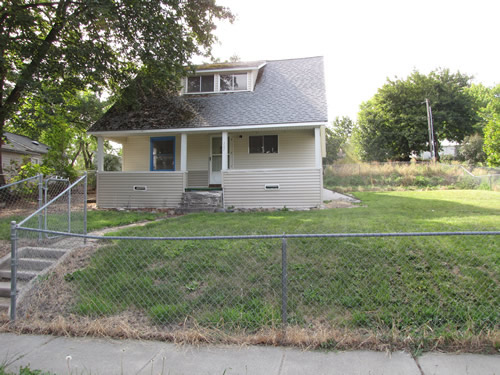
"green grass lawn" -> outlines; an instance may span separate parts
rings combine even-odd
[[[93,210],[89,210],[87,217],[87,228],[88,232],[104,228],[120,226],[133,223],[140,221],[152,221],[164,216],[160,214],[148,212],[130,211]],[[0,218],[0,240],[10,240],[10,225],[11,221],[21,222],[26,216],[14,215],[13,216]],[[49,215],[48,228],[50,230],[67,231],[67,213],[51,214]],[[77,229],[81,230],[83,223],[82,212],[72,214],[73,229]],[[25,225],[28,227],[38,228],[38,218],[33,218]]]
[[[335,327],[358,328],[387,332],[395,329],[403,335],[437,338],[447,334],[477,333],[499,329],[500,317],[500,243],[498,236],[475,236],[470,237],[372,238],[306,238],[288,239],[288,323],[306,327],[319,323]],[[281,317],[281,239],[243,240],[201,241],[109,241],[94,255],[89,266],[66,276],[66,281],[77,287],[78,297],[72,311],[89,316],[110,315],[129,309],[144,311],[157,324],[180,324],[188,317],[203,325],[227,329],[244,328],[251,331],[279,324]],[[243,213],[192,214],[121,231],[115,234],[131,236],[179,236],[302,233],[326,233],[499,230],[500,193],[488,191],[454,191],[355,193],[363,201],[359,207],[327,210],[294,212],[287,211]]]

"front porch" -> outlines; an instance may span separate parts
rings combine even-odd
[[[253,129],[216,132],[168,133],[107,138],[123,144],[123,172],[103,172],[103,137],[98,137],[98,172],[97,205],[104,208],[117,207],[142,208],[149,207],[178,208],[186,204],[185,192],[191,190],[209,190],[212,186],[223,190],[222,207],[253,208],[280,208],[285,207],[296,208],[315,207],[321,204],[322,171],[321,164],[321,131],[319,127],[269,128],[262,130]]]

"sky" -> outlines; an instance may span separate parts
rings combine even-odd
[[[388,79],[406,78],[414,69],[426,74],[435,69],[444,68],[474,76],[474,82],[490,86],[500,83],[500,0],[422,0],[418,1],[396,0],[217,0],[217,4],[228,7],[236,16],[235,23],[219,22],[216,32],[219,42],[213,47],[213,55],[223,61],[237,54],[242,61],[283,59],[324,55],[327,96],[330,122],[337,116],[348,116],[355,119],[361,103],[371,98]]]

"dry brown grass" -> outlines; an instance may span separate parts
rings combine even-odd
[[[208,328],[193,324],[174,327],[154,326],[136,312],[125,312],[116,316],[93,319],[72,315],[66,317],[56,316],[51,319],[39,315],[20,320],[11,325],[5,316],[0,318],[0,332],[12,332],[20,334],[40,334],[60,336],[89,337],[166,341],[178,344],[201,345],[219,344],[242,345],[290,346],[308,350],[361,350],[394,351],[401,350],[414,351],[437,351],[479,353],[497,353],[497,349],[500,344],[500,332],[486,332],[479,335],[467,335],[443,337],[427,342],[415,339],[409,334],[395,330],[384,332],[364,330],[337,329],[319,324],[307,328],[291,326],[285,330],[278,328],[267,328],[251,334],[243,330],[228,332],[221,328]]]

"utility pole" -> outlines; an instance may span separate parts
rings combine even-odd
[[[437,158],[436,151],[434,135],[433,121],[432,116],[432,111],[429,99],[426,98],[425,100],[427,111],[428,128],[429,134],[429,140],[431,159],[435,162]]]

